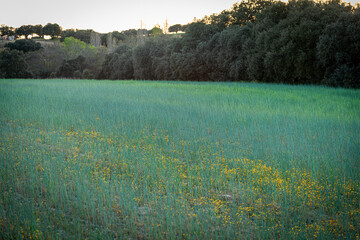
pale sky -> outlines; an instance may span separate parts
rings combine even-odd
[[[1,4],[0,24],[16,27],[23,25],[31,25],[53,23],[57,23],[64,29],[74,28],[83,29],[92,29],[98,32],[105,33],[110,32],[115,30],[120,31],[130,29],[139,29],[141,20],[147,29],[152,29],[156,23],[162,26],[167,17],[169,26],[176,24],[185,24],[191,22],[194,17],[198,18],[215,13],[219,13],[223,10],[231,8],[237,0],[155,0],[148,1],[144,0],[62,0],[21,0],[9,1],[5,0]],[[346,0],[354,4],[360,0]]]

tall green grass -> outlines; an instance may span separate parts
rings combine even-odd
[[[360,202],[359,198],[360,174],[360,94],[358,90],[324,88],[316,86],[296,86],[243,83],[196,83],[174,82],[41,80],[0,80],[0,87],[0,158],[0,238],[10,239],[49,238],[95,238],[112,239],[117,238],[170,239],[227,238],[251,239],[360,238]]]

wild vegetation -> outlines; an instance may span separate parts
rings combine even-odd
[[[297,86],[245,83],[200,83],[144,81],[27,80],[3,79],[0,84],[0,239],[7,239],[183,239],[360,239],[360,147],[359,90],[337,89],[314,86]],[[119,53],[119,62],[123,59]]]
[[[18,72],[9,73],[0,71],[2,78],[24,77],[24,71],[29,77],[40,78],[58,77],[77,78],[115,79],[178,80],[209,81],[242,81],[299,84],[312,84],[351,88],[360,88],[360,16],[359,5],[353,6],[337,0],[326,1],[292,0],[287,3],[270,0],[247,0],[234,4],[232,8],[185,25],[178,24],[168,27],[173,32],[185,31],[185,34],[162,34],[161,29],[157,26],[150,30],[142,29],[132,29],[120,32],[115,31],[98,37],[99,43],[103,46],[90,50],[91,46],[85,47],[86,53],[82,52],[83,47],[91,43],[92,30],[63,30],[56,24],[47,24],[41,32],[40,26],[25,25],[17,30],[4,26],[0,29],[2,36],[13,33],[27,37],[33,33],[41,37],[45,34],[60,38],[63,44],[57,43],[34,52],[25,53],[24,60],[30,67],[20,63]],[[63,52],[63,46],[70,38],[73,44],[75,40],[83,42],[75,44],[79,49],[59,54],[59,61],[51,61],[48,68],[47,60],[56,52]],[[0,53],[0,68],[22,55],[14,51],[15,58],[9,56],[9,51]],[[79,67],[78,62],[83,56],[85,63]],[[35,64],[42,60],[44,64]]]

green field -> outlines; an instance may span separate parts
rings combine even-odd
[[[337,89],[314,86],[295,86],[248,83],[201,83],[133,81],[19,80],[0,80],[0,239],[236,239],[360,239],[360,90]]]

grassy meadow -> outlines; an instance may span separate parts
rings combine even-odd
[[[280,239],[360,239],[360,91],[312,86],[295,86],[248,83],[196,83],[180,82],[57,80],[0,80],[0,239]]]

